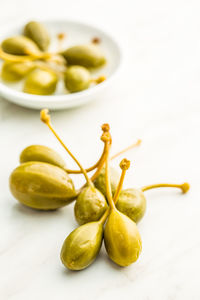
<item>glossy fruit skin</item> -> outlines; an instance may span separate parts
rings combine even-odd
[[[116,208],[121,212],[126,215],[132,220],[137,223],[138,222],[142,219],[145,213],[146,209],[146,199],[143,192],[141,190],[135,189],[125,189],[127,190],[122,190],[119,196],[118,200],[116,204]]]
[[[32,145],[27,147],[21,152],[20,157],[20,163],[24,163],[30,161],[45,162],[51,164],[52,164],[61,168],[65,168],[65,163],[61,156],[55,151],[52,149],[46,146],[42,145]]]
[[[120,266],[124,267],[129,265],[136,261],[137,261],[142,249],[142,244],[140,235],[135,222],[134,222],[129,218],[115,209],[115,210],[112,209],[105,227],[104,234],[104,241],[106,250],[111,260]]]
[[[85,45],[79,45],[73,46],[64,51],[62,54],[66,60],[69,65],[78,65],[83,66],[87,68],[96,68],[101,66],[105,64],[106,63],[106,59],[103,54],[100,48],[99,47],[92,44],[87,44]]]
[[[105,197],[103,195],[98,189],[89,187],[85,187],[81,192],[78,197],[77,199],[74,207],[75,217],[77,221],[80,225],[90,222],[94,221],[98,221],[107,209],[108,207]]]
[[[10,189],[13,195],[18,201],[27,206],[35,209],[42,210],[53,210],[59,208],[68,204],[72,202],[73,198],[76,194],[73,182],[67,173],[62,169],[56,166],[47,163],[41,162],[28,162],[22,164],[15,169],[11,174],[9,179]]]
[[[98,254],[100,250],[102,242],[103,236],[103,225],[96,222],[90,222],[79,227],[74,230],[70,234],[66,239],[62,247],[60,256],[61,260],[65,267],[72,270],[81,270],[87,267],[94,261]]]
[[[91,80],[90,72],[85,68],[81,66],[70,66],[72,67],[68,67],[64,75],[64,82],[66,87],[68,91],[72,93],[75,92],[79,92],[81,91],[89,88]]]
[[[22,80],[30,71],[34,69],[34,65],[33,62],[18,62],[14,63],[8,62],[5,61],[2,66],[1,73],[1,77],[4,81],[9,82],[16,82]]]
[[[30,73],[27,77],[24,86],[24,92],[26,93],[40,95],[50,95],[54,93],[57,85],[58,79],[57,75],[52,71],[50,70],[36,69]]]
[[[4,52],[8,53],[9,54],[18,55],[39,54],[40,52],[40,50],[34,42],[30,39],[28,37],[22,36],[18,35],[20,36],[16,36],[5,39],[2,43],[1,46]]]
[[[94,184],[97,189],[101,191],[104,196],[106,197],[106,193],[105,176],[105,166],[101,171],[100,173],[94,181]],[[120,176],[116,169],[112,167],[110,167],[110,175],[111,185],[112,195],[114,196],[116,190],[120,179]]]
[[[27,23],[24,29],[24,35],[26,36],[32,40],[36,43],[40,50],[44,51],[47,50],[50,43],[50,36],[45,26],[38,22],[32,21],[28,23]]]

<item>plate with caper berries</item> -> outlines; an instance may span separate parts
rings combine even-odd
[[[75,21],[49,21],[43,22],[36,20],[32,20],[21,24],[17,24],[8,29],[4,29],[0,34],[0,95],[4,98],[19,105],[35,109],[39,109],[46,107],[53,109],[58,109],[75,107],[96,99],[109,87],[118,73],[121,65],[122,55],[121,47],[115,39],[103,30],[91,25]]]

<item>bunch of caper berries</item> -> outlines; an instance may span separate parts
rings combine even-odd
[[[51,95],[55,92],[59,79],[63,80],[66,90],[71,93],[78,92],[89,88],[93,84],[98,84],[105,80],[105,76],[101,76],[98,78],[92,78],[91,71],[101,67],[106,63],[106,59],[100,47],[96,44],[92,43],[81,45],[75,45],[63,51],[60,50],[54,53],[48,52],[48,48],[50,44],[51,40],[50,34],[45,26],[38,22],[32,21],[25,25],[22,35],[13,36],[3,40],[0,46],[0,56],[4,61],[1,71],[1,77],[3,81],[10,83],[18,82],[24,79],[23,91],[26,93],[40,95]],[[58,36],[62,37],[65,35],[60,35]]]
[[[143,193],[150,189],[162,187],[171,187],[180,188],[184,194],[189,190],[189,183],[177,184],[156,184],[143,187],[139,189],[132,188],[128,189],[122,189],[126,172],[129,168],[131,162],[124,158],[120,163],[121,175],[114,169],[109,167],[109,161],[134,146],[138,145],[140,141],[115,155],[110,158],[110,152],[112,141],[109,124],[102,124],[102,134],[101,139],[104,144],[103,152],[97,163],[85,170],[78,160],[63,142],[52,125],[48,109],[41,110],[41,120],[46,124],[57,139],[78,166],[80,170],[72,170],[67,168],[65,163],[61,157],[53,150],[45,146],[37,145],[33,145],[28,147],[23,150],[20,156],[20,165],[10,174],[10,189],[14,197],[23,204],[34,209],[43,210],[54,210],[67,205],[75,200],[74,212],[76,220],[80,226],[70,233],[63,243],[60,256],[63,264],[68,268],[72,270],[81,270],[89,266],[96,258],[100,250],[103,239],[109,258],[119,266],[128,266],[137,260],[142,250],[142,245],[141,238],[136,223],[140,221],[145,214],[146,206],[146,199]],[[87,181],[80,189],[76,190],[73,181],[68,174],[80,174],[82,173]],[[89,178],[88,173],[95,170],[91,178]]]

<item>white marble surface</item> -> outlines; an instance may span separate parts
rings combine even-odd
[[[138,226],[143,239],[143,251],[138,262],[127,268],[119,268],[109,261],[103,248],[95,263],[89,268],[81,272],[71,272],[64,269],[59,259],[60,248],[65,237],[76,225],[73,215],[73,205],[52,213],[35,212],[18,204],[11,195],[8,188],[8,177],[13,168],[18,165],[18,153],[28,144],[41,143],[53,147],[65,156],[64,152],[44,125],[40,123],[38,112],[18,107],[0,98],[0,266],[0,300],[64,299],[83,300],[103,299],[170,300],[200,300],[200,236],[199,232],[200,226],[199,158],[200,148],[199,132],[200,128],[200,37],[200,20],[199,15],[200,5],[198,0],[140,1],[75,0],[70,2],[59,0],[55,1],[23,0],[0,0],[0,25],[4,27],[7,23],[25,18],[58,17],[67,17],[87,20],[105,28],[121,39],[125,49],[125,63],[117,85],[102,99],[83,107],[68,111],[61,111],[52,114],[55,125],[73,151],[79,155],[82,162],[87,165],[95,161],[101,150],[99,138],[101,123],[110,122],[113,136],[113,152],[139,138],[144,139],[141,147],[126,154],[132,162],[132,168],[128,173],[125,185],[128,187],[163,181],[178,182],[189,181],[192,189],[186,196],[175,190],[160,190],[148,192],[148,207],[146,215]],[[114,164],[118,165],[119,159]]]

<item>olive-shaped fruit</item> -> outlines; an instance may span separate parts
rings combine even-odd
[[[26,93],[40,95],[50,95],[54,93],[55,92],[58,80],[57,74],[50,70],[39,69],[35,69],[30,73],[28,75],[25,82],[24,87],[24,92]]]
[[[36,54],[36,55],[40,54],[40,50],[36,44],[30,39],[28,37],[22,36],[18,35],[20,36],[16,36],[5,39],[2,43],[1,46],[4,52],[15,55],[23,55]]]
[[[120,266],[127,266],[136,261],[141,253],[142,248],[142,244],[140,235],[135,222],[134,222],[129,218],[115,209],[112,209],[105,227],[104,234],[104,241],[106,250],[111,260]]]
[[[116,208],[121,212],[126,215],[136,223],[140,221],[144,215],[146,210],[146,199],[143,192],[141,190],[137,189],[124,189],[126,190],[122,190],[117,201]]]
[[[76,45],[69,48],[62,53],[68,64],[73,65],[79,65],[83,66],[87,68],[96,68],[101,66],[106,63],[106,59],[100,48],[98,46],[91,44],[88,44],[84,45]]]
[[[98,222],[90,222],[79,227],[70,233],[70,234],[66,239],[62,247],[60,256],[61,260],[65,267],[72,270],[81,270],[87,267],[94,261],[98,254],[100,250],[102,242],[103,234],[103,225]]]
[[[16,63],[10,62],[4,62],[2,66],[1,72],[1,76],[4,81],[9,82],[15,82],[19,81],[25,77],[30,71],[34,69],[34,63],[30,61],[26,61],[28,62],[14,62]]]
[[[94,221],[98,221],[107,209],[108,206],[106,200],[104,196],[99,190],[94,187],[93,188],[88,186],[83,189],[79,195],[76,201],[74,208],[75,215],[77,222],[81,225],[90,222]]]
[[[76,195],[75,189],[72,180],[66,172],[62,169],[56,166],[47,163],[41,162],[27,162],[19,166],[11,173],[10,178],[10,189],[13,195],[18,201],[27,206],[33,208],[41,210],[53,210],[59,208],[68,204],[72,202],[72,198]]]
[[[65,168],[65,163],[61,156],[55,151],[52,149],[46,146],[42,145],[32,145],[27,147],[21,152],[20,157],[20,163],[24,163],[30,161],[47,162],[47,163],[55,165],[61,168]]]
[[[105,166],[101,171],[99,175],[97,177],[94,182],[95,187],[102,192],[103,195],[106,196],[106,192],[105,177]],[[111,186],[112,194],[114,195],[118,185],[120,179],[120,175],[115,168],[111,167],[110,168],[110,176]]]
[[[86,89],[89,88],[91,80],[90,72],[84,67],[80,66],[70,66],[72,67],[68,67],[64,75],[64,81],[65,85],[69,92],[73,93],[74,92],[78,92]]]
[[[35,42],[39,48],[43,51],[47,50],[48,47],[50,43],[50,36],[46,28],[43,24],[40,23],[35,21],[32,21],[27,24],[26,25],[24,29],[24,35],[26,36]]]

